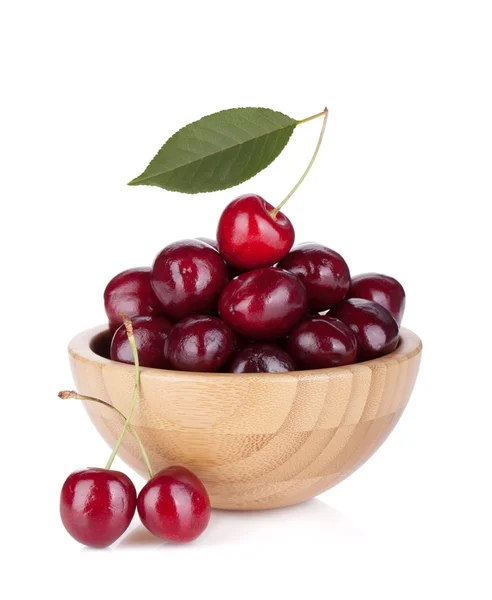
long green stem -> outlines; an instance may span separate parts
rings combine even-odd
[[[98,403],[113,410],[121,417],[124,422],[126,422],[126,416],[114,406],[104,401],[97,398],[81,395],[74,391],[69,391],[62,391],[57,395],[62,399],[77,399],[77,400],[94,402]],[[128,429],[135,439],[138,445],[149,474],[150,479],[153,477],[153,471],[146,451],[139,435],[130,423],[128,425]]]
[[[125,320],[124,323],[127,335],[133,354],[135,369],[135,383],[133,396],[129,411],[119,437],[109,458],[105,468],[110,469],[119,449],[129,424],[130,424],[132,415],[136,404],[137,397],[139,396],[140,386],[140,375],[138,353],[136,346],[132,324],[130,320]]]
[[[315,161],[320,147],[322,142],[326,126],[328,114],[328,110],[326,106],[323,112],[298,122],[299,124],[307,122],[320,116],[324,115],[322,127],[318,141],[313,155],[306,169],[301,177],[297,183],[294,187],[284,199],[270,214],[275,219],[278,213],[290,198],[296,191],[300,186],[306,177]]]

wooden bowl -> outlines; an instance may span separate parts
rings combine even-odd
[[[422,346],[420,339],[409,330],[402,329],[399,347],[393,353],[374,360],[345,367],[277,374],[208,374],[141,368],[141,394],[131,422],[142,438],[155,471],[173,464],[185,465],[203,480],[215,508],[243,510],[273,508],[296,504],[323,492],[351,474],[371,456],[387,437],[399,419],[410,397],[418,371]],[[78,393],[103,399],[127,414],[134,387],[134,366],[107,360],[110,337],[103,325],[78,334],[69,345],[70,362]],[[121,431],[122,421],[113,410],[96,403],[85,402],[87,412],[103,438],[112,446]],[[146,477],[146,470],[133,437],[127,432],[119,456],[140,474]]]

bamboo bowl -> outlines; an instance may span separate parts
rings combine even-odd
[[[374,360],[345,367],[277,374],[207,374],[141,368],[141,396],[133,414],[132,423],[144,443],[155,471],[173,464],[187,466],[203,480],[215,508],[242,510],[263,509],[292,505],[316,496],[346,478],[367,460],[385,440],[399,419],[410,397],[418,371],[422,347],[420,338],[403,327],[399,346],[393,353]],[[78,392],[105,400],[127,415],[134,387],[134,366],[108,360],[109,333],[103,325],[86,331],[75,337],[69,345],[70,364]],[[101,435],[112,446],[121,431],[122,423],[114,411],[96,403],[85,402],[87,412]],[[120,451],[121,458],[139,474],[146,476],[146,470],[133,437],[127,432]]]

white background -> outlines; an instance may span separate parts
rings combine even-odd
[[[490,479],[491,361],[490,227],[492,122],[490,5],[487,1],[339,2],[199,2],[19,1],[2,4],[0,18],[1,94],[0,101],[2,308],[2,548],[7,554],[2,584],[8,598],[146,598],[197,597],[209,593],[218,598],[449,598],[491,598],[492,590],[485,569],[490,567],[491,509]],[[135,521],[128,536],[108,551],[85,550],[67,535],[58,518],[58,494],[65,477],[77,467],[105,464],[109,451],[77,403],[58,401],[56,391],[72,386],[65,345],[76,332],[104,321],[102,292],[107,280],[124,268],[148,264],[165,244],[184,237],[213,236],[221,209],[239,193],[257,192],[274,204],[281,200],[302,173],[317,140],[320,120],[298,127],[282,157],[257,177],[235,189],[209,195],[186,196],[148,187],[127,187],[125,183],[140,173],[163,142],[178,128],[206,114],[235,106],[266,106],[302,120],[326,106],[331,110],[325,140],[312,172],[285,210],[295,225],[298,240],[318,240],[344,254],[353,273],[375,270],[396,276],[408,290],[404,324],[422,336],[425,348],[420,377],[405,415],[383,448],[353,476],[317,499],[293,509],[254,514],[214,513],[210,528],[195,544],[174,548],[149,537]]]

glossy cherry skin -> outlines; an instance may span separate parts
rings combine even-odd
[[[290,355],[274,343],[258,343],[250,343],[237,350],[228,366],[228,372],[235,373],[276,373],[287,372],[296,370],[296,365]]]
[[[138,495],[137,507],[139,515],[144,526],[153,534],[168,541],[179,542],[188,542],[197,538],[206,528],[210,519],[211,509],[209,497],[205,488],[199,478],[186,468],[177,466],[164,469],[147,482]]]
[[[298,366],[303,369],[318,369],[351,364],[355,362],[357,357],[357,342],[356,337],[349,327],[338,319],[326,316],[320,316],[304,320],[290,333],[288,341],[288,350]]]
[[[280,212],[274,217],[270,214],[275,208],[258,195],[249,194],[238,197],[226,207],[219,220],[217,232],[217,240],[220,252],[226,262],[236,268],[244,271],[274,265],[288,253],[294,242],[295,235],[293,227],[288,218]]]
[[[219,313],[222,319],[241,335],[251,340],[272,340],[286,336],[307,310],[307,295],[306,290],[300,279],[291,273],[277,268],[270,267],[256,270],[241,274],[229,283],[224,290],[219,300]]]
[[[138,353],[140,365],[144,367],[159,368],[169,368],[169,364],[166,359],[164,352],[164,345],[173,324],[165,317],[147,317],[145,316],[132,319],[132,323],[135,341]],[[110,355],[111,360],[130,364],[134,364],[133,353],[127,335],[125,326],[121,325],[115,333],[111,342]]]
[[[110,327],[113,333],[123,322],[122,314],[131,319],[137,316],[152,316],[164,315],[164,310],[152,288],[150,278],[151,271],[150,267],[143,267],[126,270],[115,276],[107,285],[104,292],[104,304]]]
[[[152,268],[151,280],[152,286],[167,315],[176,320],[180,319],[193,314],[212,314],[216,309],[218,297],[228,281],[227,268],[219,253],[208,244],[200,240],[193,239],[176,242],[166,247],[157,255]]]
[[[319,312],[328,309],[342,301],[346,296],[350,286],[350,273],[346,262],[340,254],[324,246],[314,243],[304,243],[296,246],[278,265],[278,267],[290,271],[299,277],[307,289],[309,308],[313,311]]]
[[[352,278],[350,289],[347,298],[361,298],[373,301],[379,304],[388,310],[400,326],[405,307],[405,291],[401,284],[395,279],[389,276],[375,273],[365,273]]]
[[[219,318],[211,316],[200,315],[185,318],[173,327],[165,344],[165,352],[168,359],[173,368],[184,371],[215,372],[220,370],[229,359],[235,348],[235,339],[232,330]]]
[[[350,327],[357,339],[357,357],[359,361],[370,360],[389,353],[396,349],[399,339],[399,327],[392,315],[381,305],[371,301],[363,299],[353,298],[344,301],[329,311],[329,315],[340,320]]]
[[[107,547],[117,540],[125,531],[131,522],[137,506],[137,496],[135,488],[130,479],[123,473],[116,471],[97,468],[88,468],[71,473],[62,486],[60,501],[60,512],[62,521],[66,529],[74,539],[83,544],[98,548]]]

